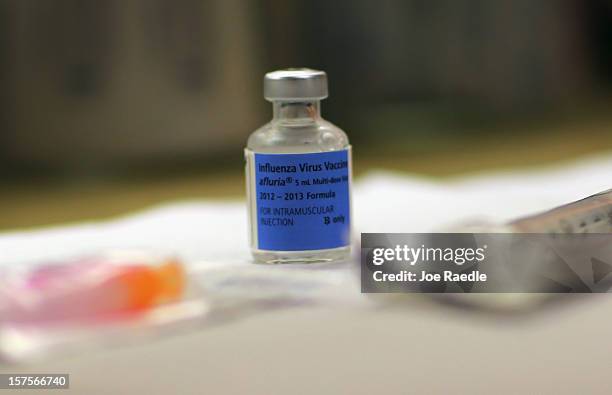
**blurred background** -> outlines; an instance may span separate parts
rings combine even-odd
[[[556,163],[591,154],[610,152],[612,148],[612,0],[497,0],[349,0],[328,1],[260,0],[0,0],[0,229],[21,228],[112,216],[174,199],[237,199],[243,197],[243,149],[248,135],[271,117],[270,104],[262,99],[261,84],[264,72],[285,67],[310,67],[328,71],[331,97],[323,103],[323,116],[346,130],[354,146],[354,164],[357,176],[375,167],[445,178],[464,173]]]

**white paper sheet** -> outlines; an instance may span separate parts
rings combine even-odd
[[[582,198],[612,187],[612,155],[605,155],[533,170],[493,172],[469,176],[437,180],[399,173],[373,172],[357,180],[353,189],[353,219],[355,234],[359,232],[428,232],[468,220],[483,219],[494,222],[501,222],[547,209]],[[247,215],[243,201],[224,202],[191,201],[172,203],[113,220],[27,231],[0,233],[0,265],[24,264],[89,254],[108,249],[125,248],[144,248],[175,253],[186,262],[207,263],[213,265],[242,265],[250,262],[247,240]]]

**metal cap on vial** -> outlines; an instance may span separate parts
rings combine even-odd
[[[294,100],[299,101],[307,99],[318,100],[328,97],[327,77],[325,72],[306,68],[297,68],[295,69],[287,69],[270,72],[265,75],[264,80],[264,96],[267,100],[272,101],[278,100],[285,101],[290,101]]]

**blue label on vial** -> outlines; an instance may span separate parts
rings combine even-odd
[[[267,154],[255,153],[255,181],[258,240],[258,248],[264,250],[287,251],[296,251],[328,249],[346,246],[350,243],[349,149],[340,151],[300,154]]]

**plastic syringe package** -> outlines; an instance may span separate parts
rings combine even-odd
[[[115,251],[51,262],[17,265],[5,265],[0,270],[0,359],[4,362],[18,362],[47,356],[68,351],[73,348],[87,348],[103,342],[107,343],[119,338],[136,340],[144,335],[151,335],[163,328],[179,327],[204,317],[209,309],[205,300],[188,288],[183,263],[169,255],[138,251]]]

